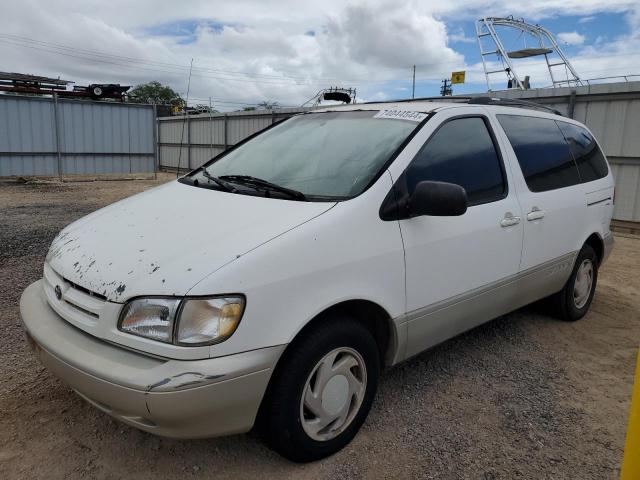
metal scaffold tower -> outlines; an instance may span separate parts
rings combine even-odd
[[[476,33],[488,89],[492,90],[490,75],[501,74],[507,76],[507,88],[515,88],[524,90],[529,88],[529,76],[521,76],[516,70],[513,60],[540,56],[544,56],[552,87],[583,85],[577,73],[555,40],[551,32],[542,26],[527,23],[522,19],[515,19],[511,16],[505,18],[485,17],[476,21]],[[502,26],[519,32],[518,39],[522,39],[524,48],[516,50],[507,51],[498,33]],[[535,46],[527,47],[527,38],[532,39]],[[491,62],[491,56],[495,56],[496,62]],[[502,68],[497,68],[495,64],[499,64]],[[560,73],[561,68],[564,75]]]

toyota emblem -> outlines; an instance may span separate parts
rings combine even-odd
[[[63,299],[62,298],[62,291],[60,286],[58,285],[56,285],[54,290],[56,298],[59,300]]]

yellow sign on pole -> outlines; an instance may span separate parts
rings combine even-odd
[[[638,353],[635,380],[632,394],[632,398],[629,418],[627,436],[620,480],[632,480],[640,478],[640,350]]]
[[[452,72],[451,77],[451,83],[454,84],[460,84],[465,82],[465,71],[459,71],[455,72]]]

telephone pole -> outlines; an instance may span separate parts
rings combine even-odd
[[[440,89],[441,96],[451,96],[452,94],[452,87],[449,79],[443,79],[442,82],[441,91]]]
[[[416,67],[417,66],[413,65],[413,74],[412,91],[412,99],[416,98],[415,97],[415,77]]]
[[[210,139],[210,143],[211,153],[213,156],[213,129],[212,112],[213,108],[212,99],[213,98],[209,97],[209,119]]]

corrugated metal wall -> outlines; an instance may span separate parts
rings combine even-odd
[[[156,167],[155,142],[155,132],[156,124],[153,106],[60,99],[56,102],[53,98],[0,95],[0,176],[87,174],[113,174],[154,172]]]

